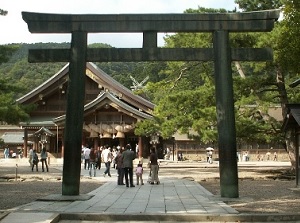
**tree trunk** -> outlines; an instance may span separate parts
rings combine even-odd
[[[282,110],[282,113],[283,121],[286,117],[287,113],[287,109],[286,104],[288,104],[288,100],[287,93],[285,86],[285,82],[283,73],[280,67],[278,67],[277,70],[277,79],[276,77],[278,90],[279,93]],[[291,164],[292,164],[292,168],[295,169],[296,165],[296,161],[295,150],[296,152],[295,130],[293,129],[288,129],[285,135],[285,148],[289,156]]]
[[[296,137],[295,129],[288,129],[286,132],[285,136],[286,148],[287,151],[290,159],[292,166],[293,171],[296,167],[296,153],[295,155],[296,147],[296,140],[295,135]]]

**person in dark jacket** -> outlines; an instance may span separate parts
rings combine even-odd
[[[102,150],[102,146],[100,147],[98,147],[96,151],[97,159],[96,165],[96,169],[99,169],[100,171],[101,167],[101,159],[102,161],[101,156]]]
[[[122,154],[123,165],[124,169],[125,177],[126,187],[129,187],[130,184],[130,187],[135,187],[133,183],[133,161],[135,158],[135,154],[132,150],[130,144],[127,144],[125,148],[125,150]],[[128,178],[129,176],[129,180]]]
[[[34,168],[35,165],[37,173],[38,171],[38,167],[39,159],[36,151],[34,148],[33,153],[33,157],[32,168],[32,172]]]

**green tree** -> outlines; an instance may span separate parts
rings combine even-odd
[[[10,84],[7,80],[8,79],[3,78],[3,74],[0,74],[1,75],[0,80],[0,122],[3,123],[13,124],[17,124],[21,121],[23,121],[27,120],[29,116],[26,112],[26,109],[30,109],[28,108],[22,107],[19,105],[15,103],[15,92],[20,91],[20,88],[19,88],[14,85]],[[8,62],[9,59],[18,48],[17,44],[11,46],[0,46],[0,65],[5,62]],[[7,11],[0,9],[0,15],[6,15]]]
[[[268,34],[259,35],[259,44],[270,45],[274,50],[274,61],[270,63],[263,69],[268,76],[265,80],[259,83],[259,91],[266,97],[268,97],[268,102],[272,102],[276,101],[282,106],[282,117],[285,118],[287,113],[286,104],[292,102],[298,102],[299,98],[299,90],[290,88],[289,85],[296,77],[299,72],[299,61],[297,61],[297,55],[299,55],[299,50],[300,42],[298,37],[299,35],[299,8],[299,2],[290,0],[278,1],[257,1],[257,4],[250,7],[249,1],[246,0],[236,1],[236,3],[241,3],[240,8],[248,11],[253,11],[263,9],[278,8],[284,4],[284,15],[283,20],[277,23],[274,30]],[[290,133],[281,136],[281,142],[288,152],[292,166],[295,167],[296,160],[295,157],[295,148],[294,141]],[[279,124],[274,122],[274,126],[278,125]],[[263,4],[265,8],[260,8]]]
[[[280,81],[287,84],[287,102],[294,103],[299,103],[300,96],[299,91],[299,86],[293,89],[289,88],[289,82],[290,84],[292,79],[293,81],[298,79],[300,69],[299,66],[298,56],[300,55],[300,42],[299,38],[300,30],[299,26],[300,20],[300,5],[299,1],[284,0],[284,11],[283,9],[284,17],[282,24],[281,31],[279,35],[278,42],[278,53],[277,57],[278,67],[278,72],[281,78]],[[286,148],[289,154],[292,163],[295,168],[296,162],[296,158],[295,153],[297,146],[295,142],[293,130],[288,130],[285,135]]]
[[[216,124],[217,126],[216,116],[215,95],[213,72],[213,64],[210,62],[173,62],[168,64],[164,71],[167,76],[164,80],[156,83],[149,83],[147,86],[147,91],[152,92],[156,106],[154,114],[157,119],[153,120],[160,127],[158,131],[165,138],[171,137],[176,131],[187,134],[192,138],[196,139],[203,143],[215,143],[217,139]],[[264,143],[272,141],[272,135],[275,140],[273,124],[270,120],[275,121],[270,117],[266,120],[267,109],[270,104],[264,103],[263,96],[257,89],[257,75],[251,75],[258,67],[254,67],[252,62],[247,64],[243,64],[247,74],[251,74],[245,79],[234,69],[234,78],[236,113],[236,119],[237,137],[239,144],[248,143],[254,141]],[[167,47],[184,47],[207,48],[212,46],[212,35],[208,33],[179,33],[169,36],[165,39]],[[231,34],[231,47],[252,47],[256,46],[258,39],[256,34],[241,34]],[[220,12],[227,12],[224,10],[199,8],[198,10],[187,9],[187,13]],[[256,74],[261,74],[261,69],[257,69]],[[257,91],[257,94],[252,94]]]
[[[31,106],[29,106],[25,107],[21,106],[15,102],[14,94],[16,91],[20,91],[21,90],[17,87],[8,83],[5,79],[0,79],[0,121],[1,123],[14,124],[18,125],[20,121],[24,121],[28,120],[29,116],[27,112],[30,110]]]
[[[240,9],[244,11],[258,11],[263,10],[276,9],[281,7],[282,5],[282,1],[280,0],[235,0],[235,3],[238,4]]]
[[[292,73],[296,74],[300,72],[300,62],[298,58],[300,55],[300,43],[299,39],[300,31],[300,2],[298,1],[284,0],[284,11],[283,9],[284,16],[284,20],[280,23],[282,23],[282,29],[279,35],[278,44],[278,61],[283,70]]]
[[[0,15],[4,16],[7,15],[8,12],[2,9],[0,9]]]

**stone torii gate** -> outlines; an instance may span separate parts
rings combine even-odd
[[[109,14],[101,15],[49,14],[26,12],[22,12],[23,21],[27,22],[30,33],[72,33],[71,49],[29,50],[29,62],[69,62],[69,81],[64,141],[65,149],[63,169],[62,195],[79,195],[80,177],[80,162],[85,85],[84,80],[87,62],[97,61],[102,62],[117,61],[121,62],[130,61],[214,61],[214,66],[216,94],[216,102],[218,126],[219,166],[221,197],[235,198],[239,196],[238,185],[238,174],[236,158],[236,136],[233,94],[233,85],[231,65],[231,61],[261,61],[272,60],[272,50],[267,48],[259,49],[248,49],[244,48],[236,49],[230,48],[229,39],[229,32],[268,32],[272,30],[280,12],[279,10],[271,10],[247,13],[217,13],[195,14]],[[213,48],[157,48],[157,32],[211,32],[213,36]],[[87,33],[114,33],[143,33],[143,48],[115,48],[97,49],[87,48]]]

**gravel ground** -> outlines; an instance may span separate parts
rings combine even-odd
[[[289,167],[244,167],[239,169],[239,198],[226,201],[230,206],[242,213],[300,213],[300,190],[295,188],[296,184],[293,175],[287,174]],[[61,175],[61,170],[50,167],[49,173],[45,172],[31,172],[31,169],[25,165],[18,167],[17,172],[18,177],[15,181],[16,171],[15,165],[3,165],[3,161],[0,165],[0,210],[4,211],[20,205],[28,203],[51,194],[60,194],[62,190]],[[220,187],[218,167],[214,166],[208,166],[186,167],[183,166],[179,167],[170,166],[163,164],[160,169],[160,175],[181,178],[187,178],[198,182],[208,190],[214,194],[220,197]],[[85,194],[101,186],[102,182],[94,178],[82,177],[80,185],[80,194]]]
[[[49,172],[41,172],[41,167],[39,172],[32,172],[29,166],[21,165],[17,168],[14,164],[3,165],[3,163],[0,163],[0,202],[0,211],[2,211],[25,204],[29,203],[37,199],[45,197],[51,194],[62,194],[62,182],[61,177],[62,173],[61,170],[55,168],[49,167]],[[80,188],[80,194],[85,194],[90,192],[102,185],[102,183],[93,178],[85,177],[81,177]],[[16,171],[17,173],[17,179],[16,176]]]
[[[295,181],[278,180],[262,179],[243,179],[239,181],[239,194],[240,198],[233,201],[225,202],[238,211],[242,213],[300,213],[300,190],[296,191],[292,190],[292,188],[295,188]],[[219,180],[209,180],[205,181],[201,181],[200,184],[214,194],[220,195]]]

